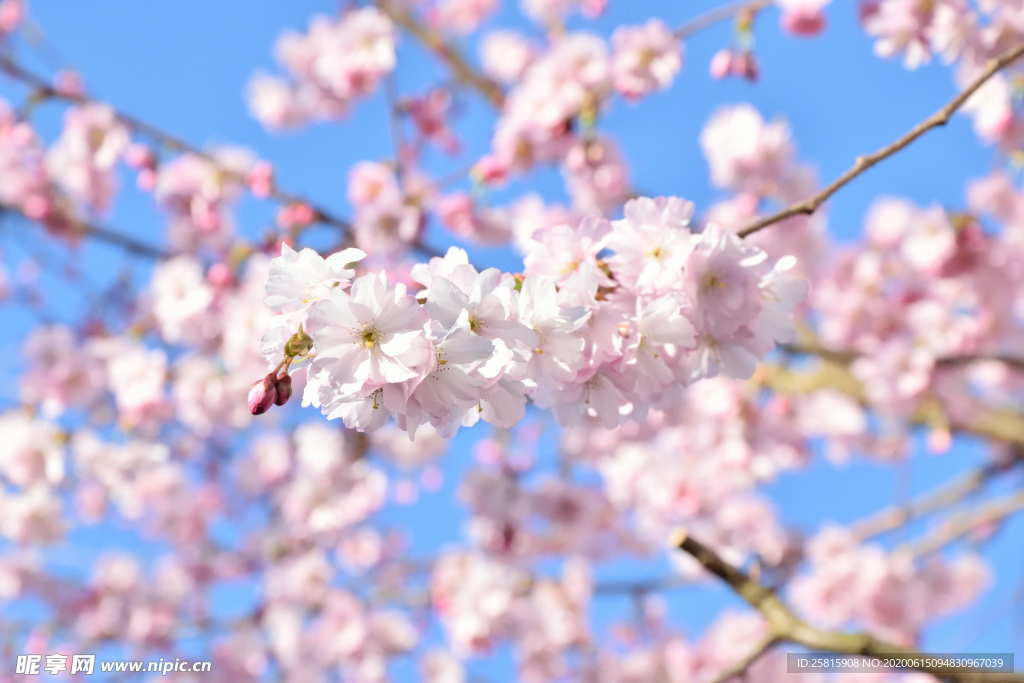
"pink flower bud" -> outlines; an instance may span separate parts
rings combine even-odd
[[[273,168],[271,164],[265,161],[261,161],[254,165],[250,171],[247,179],[250,190],[256,197],[267,197],[271,193],[273,186]]]
[[[290,375],[286,374],[284,376],[277,379],[275,385],[275,392],[276,396],[274,402],[277,406],[282,406],[286,404],[292,395],[292,379]]]
[[[133,144],[124,152],[124,157],[127,164],[135,169],[152,168],[155,163],[155,157],[152,151],[148,146],[141,144]]]
[[[858,17],[862,24],[863,23],[877,14],[881,3],[880,0],[862,0],[858,7]]]
[[[721,49],[713,57],[710,64],[710,74],[713,78],[722,79],[732,74],[734,57],[733,53],[727,49]]]
[[[259,415],[265,413],[274,403],[277,397],[276,390],[275,372],[271,372],[255,384],[250,390],[248,396],[248,407],[252,415]]]
[[[207,281],[216,288],[223,288],[231,285],[234,280],[234,275],[232,269],[226,264],[222,262],[212,264],[207,273]]]
[[[759,66],[752,52],[745,51],[738,55],[733,64],[733,74],[743,77],[752,82],[757,81],[759,77]]]
[[[506,163],[495,155],[488,155],[479,160],[474,166],[471,173],[472,177],[478,182],[485,184],[492,184],[501,182],[508,176],[508,167]]]
[[[25,215],[29,218],[35,220],[43,220],[50,212],[51,204],[48,198],[39,194],[33,194],[26,199],[23,204],[22,209]]]
[[[278,211],[277,218],[277,223],[282,227],[286,229],[290,229],[303,227],[312,223],[315,217],[312,208],[305,204],[297,203],[283,207]]]
[[[0,4],[0,32],[9,33],[16,29],[23,17],[24,12],[21,0],[6,0]]]
[[[825,14],[819,9],[815,10],[805,9],[797,11],[792,11],[784,12],[781,18],[781,24],[784,30],[794,35],[808,37],[817,35],[825,28]]]

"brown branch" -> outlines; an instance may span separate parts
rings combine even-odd
[[[391,0],[378,0],[377,4],[378,8],[417,39],[429,50],[435,54],[448,65],[456,79],[478,91],[487,101],[497,109],[502,109],[506,95],[500,85],[475,69],[463,55],[450,43],[445,35],[420,21],[409,11],[401,6],[401,1]]]
[[[825,362],[814,368],[797,370],[780,366],[767,364],[759,366],[755,379],[763,386],[783,394],[805,395],[826,389],[836,390],[863,405],[867,405],[866,393],[862,384],[843,363]],[[1024,447],[1024,414],[1011,410],[996,408],[982,408],[967,422],[954,421],[943,424],[952,431],[972,434],[995,441]],[[927,396],[908,420],[913,425],[931,426],[944,419],[935,400],[929,400]]]
[[[71,231],[56,234],[61,235],[65,234],[69,237],[89,237],[121,249],[134,255],[150,259],[160,260],[170,258],[173,254],[158,247],[136,239],[127,234],[74,218],[71,224]],[[6,204],[0,204],[0,211],[18,214],[27,220],[37,222],[36,220],[28,216],[17,206]]]
[[[936,366],[943,367],[957,367],[978,362],[996,362],[1003,363],[1017,369],[1024,370],[1024,357],[1004,354],[994,354],[978,353],[976,354],[963,354],[944,356],[935,359]],[[833,349],[821,346],[812,341],[810,343],[800,344],[783,344],[778,347],[787,353],[813,355],[838,363],[848,364],[864,354],[858,351],[843,349]]]
[[[813,650],[847,654],[858,654],[882,657],[893,656],[910,660],[921,660],[920,666],[913,669],[942,679],[963,683],[992,680],[989,674],[978,671],[957,673],[932,665],[925,654],[910,648],[881,640],[869,634],[822,630],[810,625],[789,608],[775,592],[763,585],[740,569],[724,561],[714,550],[695,539],[684,531],[674,542],[674,546],[690,555],[710,573],[720,579],[762,615],[768,623],[769,635],[779,641],[797,644]],[[998,674],[1001,683],[1024,682],[1024,674]]]
[[[983,354],[974,355],[972,354],[959,355],[942,357],[936,360],[936,365],[947,367],[955,367],[972,363],[977,362],[993,361],[1003,363],[1019,370],[1024,370],[1024,357],[1006,355],[1002,354],[987,355]]]
[[[155,140],[168,149],[197,156],[216,168],[225,175],[243,183],[247,180],[245,175],[233,169],[224,167],[212,154],[167,131],[104,103],[112,109],[117,120],[136,133]],[[26,69],[7,55],[0,55],[0,70],[31,87],[37,99],[56,99],[81,104],[97,102],[90,97],[59,90],[51,86],[46,79]],[[305,204],[313,210],[315,222],[330,225],[344,232],[351,231],[351,224],[324,208],[299,195],[287,192],[273,184],[269,196],[279,202],[286,204]]]
[[[753,13],[765,8],[772,4],[772,0],[741,0],[712,9],[676,29],[672,34],[679,39],[685,39],[711,26],[745,12]]]
[[[693,586],[692,582],[676,574],[647,579],[627,580],[612,580],[599,582],[594,585],[593,594],[598,595],[614,595],[629,594],[640,595],[673,590]]]
[[[77,227],[80,234],[117,247],[135,255],[151,259],[162,260],[170,258],[173,254],[160,248],[135,239],[123,233],[109,229],[105,227],[88,223],[77,222]]]
[[[986,503],[973,511],[957,517],[945,525],[941,526],[937,532],[930,536],[904,545],[898,549],[904,551],[916,558],[932,554],[937,552],[947,545],[954,542],[987,525],[1000,523],[1008,517],[1024,509],[1024,490],[1011,495]]]
[[[1022,462],[1021,449],[1015,449],[1013,458],[1006,460],[995,460],[905,505],[893,505],[849,526],[854,536],[862,541],[896,529],[909,522],[955,504],[984,487],[992,478],[1007,471],[1013,466]]]
[[[776,213],[758,220],[738,232],[739,236],[746,237],[783,220],[798,215],[811,215],[828,199],[840,189],[876,164],[902,150],[931,129],[946,125],[953,114],[993,75],[1016,60],[1024,54],[1024,43],[993,59],[974,81],[934,114],[917,125],[903,137],[871,154],[858,157],[852,167],[816,195],[794,204]]]

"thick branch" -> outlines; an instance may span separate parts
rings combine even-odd
[[[136,133],[155,140],[168,149],[194,155],[209,163],[225,175],[243,183],[247,182],[245,175],[233,169],[224,167],[213,155],[177,136],[149,123],[111,107],[117,120]],[[96,102],[87,96],[61,91],[51,86],[47,80],[28,70],[6,55],[0,55],[0,69],[16,79],[33,88],[38,97],[58,99],[81,104]],[[284,204],[305,204],[313,210],[315,221],[332,226],[346,232],[351,230],[350,223],[304,197],[287,192],[274,185],[270,189],[270,197]]]
[[[796,370],[780,366],[760,365],[756,378],[763,386],[784,394],[809,394],[825,389],[835,390],[846,395],[863,405],[867,404],[864,387],[848,368],[836,362],[824,362],[814,368],[806,370]],[[999,442],[1024,446],[1024,414],[1011,410],[992,408],[980,409],[968,422],[952,421],[946,425],[951,431],[971,434]],[[910,417],[910,423],[916,425],[934,425],[936,420],[937,407],[934,400],[923,399],[918,408]]]
[[[504,103],[505,95],[500,85],[475,69],[455,47],[449,44],[448,38],[438,31],[420,21],[396,0],[378,0],[377,6],[397,24],[405,29],[447,64],[458,81],[475,89],[491,104],[497,109],[501,109]]]
[[[790,642],[815,650],[839,653],[897,657],[922,660],[921,666],[915,670],[934,675],[942,679],[964,683],[993,680],[984,672],[955,673],[930,665],[927,655],[910,648],[887,642],[865,633],[853,633],[823,630],[812,626],[800,618],[781,600],[777,594],[742,571],[726,562],[712,549],[682,531],[674,545],[695,558],[706,570],[724,582],[749,604],[760,612],[769,625],[769,634],[782,642]],[[1024,681],[1024,674],[999,674],[998,680],[1007,683]]]
[[[793,216],[813,214],[822,204],[840,189],[874,165],[904,149],[932,128],[946,125],[953,114],[993,75],[1016,60],[1024,54],[1024,43],[993,59],[981,73],[970,85],[934,114],[917,125],[903,137],[871,154],[858,157],[852,167],[817,194],[769,216],[760,219],[739,231],[740,237],[745,237]]]

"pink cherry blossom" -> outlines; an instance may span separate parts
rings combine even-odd
[[[640,26],[619,28],[612,37],[613,50],[612,71],[615,88],[625,96],[634,99],[656,90],[668,88],[682,65],[682,44],[661,21],[653,19]]]

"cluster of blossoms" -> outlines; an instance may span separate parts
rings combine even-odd
[[[4,180],[0,193],[0,202],[7,208],[17,210],[29,217],[40,222],[52,233],[67,236],[71,223],[64,200],[58,196],[47,172],[46,152],[32,125],[19,119],[6,101],[0,100],[0,171]]]
[[[169,241],[176,249],[192,251],[202,248],[225,250],[235,235],[231,215],[231,207],[241,196],[246,175],[254,166],[254,160],[248,152],[239,148],[226,147],[209,152],[209,160],[192,154],[185,154],[159,166],[154,173],[152,190],[157,201],[169,216]]]
[[[860,247],[846,250],[836,261],[830,279],[817,286],[814,297],[820,316],[820,337],[830,347],[851,350],[860,355],[851,365],[853,373],[865,383],[867,400],[890,416],[908,415],[926,394],[940,397],[949,420],[970,420],[977,412],[976,389],[996,390],[1009,380],[990,364],[980,363],[968,370],[943,364],[943,359],[968,354],[1010,354],[1020,338],[1018,323],[1021,244],[1011,228],[997,235],[986,234],[976,216],[951,213],[940,207],[920,208],[905,200],[883,199],[873,205],[866,219],[867,240]],[[998,191],[996,177],[975,185],[975,194]],[[878,304],[881,290],[889,305]]]
[[[414,174],[406,174],[400,183],[392,166],[375,162],[362,162],[354,167],[349,174],[348,193],[349,200],[356,209],[354,221],[354,236],[356,244],[365,251],[374,254],[384,254],[400,252],[419,241],[425,224],[424,205],[432,194],[432,188],[423,178]]]
[[[680,526],[738,567],[752,567],[810,622],[830,629],[865,628],[878,637],[914,648],[931,622],[976,601],[989,580],[981,557],[890,548],[869,534],[825,526],[809,539],[775,505],[769,488],[814,463],[819,443],[831,460],[906,458],[916,424],[925,423],[932,451],[946,450],[959,431],[973,432],[993,444],[983,479],[1018,466],[1024,377],[1019,361],[1024,273],[1024,194],[1002,170],[969,185],[965,212],[885,198],[868,210],[863,243],[826,250],[825,212],[795,217],[743,240],[735,232],[769,211],[810,197],[818,186],[783,119],[768,120],[751,105],[721,106],[698,138],[718,198],[696,222],[691,204],[676,198],[636,198],[623,150],[601,116],[670,89],[683,63],[682,31],[654,19],[602,35],[564,24],[572,14],[599,15],[605,0],[522,0],[520,8],[543,28],[527,35],[491,26],[497,0],[438,0],[354,5],[281,38],[276,51],[288,77],[255,76],[249,86],[251,112],[273,130],[340,118],[396,68],[396,18],[457,76],[386,97],[397,132],[393,160],[355,162],[348,171],[349,214],[339,218],[276,185],[274,167],[241,148],[194,149],[89,99],[73,73],[58,77],[46,98],[71,100],[59,132],[47,144],[28,121],[33,107],[0,107],[0,203],[73,242],[107,220],[125,163],[168,219],[167,245],[140,288],[127,276],[72,324],[42,323],[24,338],[17,408],[0,414],[0,613],[14,600],[40,600],[53,623],[28,630],[22,652],[88,651],[99,641],[148,655],[201,647],[214,661],[215,681],[383,681],[416,665],[428,683],[473,681],[479,659],[511,646],[522,681],[711,682],[739,663],[741,643],[764,640],[770,626],[755,612],[721,614],[701,636],[683,635],[655,592],[715,578],[666,543]],[[958,62],[957,81],[1024,38],[1024,4],[1018,1],[882,0],[863,3],[861,18],[881,54],[923,64],[933,53]],[[1023,140],[1015,70],[990,80],[968,103],[978,134],[1008,152]],[[76,578],[52,570],[48,554],[77,543],[81,527],[129,529],[159,557],[106,553]],[[476,268],[462,248],[414,265],[432,221],[461,239],[516,248],[523,272]],[[736,14],[734,43],[711,59],[712,75],[758,78],[752,33],[761,2]],[[566,202],[487,188],[544,164],[558,166]],[[465,85],[479,88],[496,110],[493,137],[474,141],[457,130]],[[455,544],[440,548],[409,516],[437,517],[439,490],[461,502],[464,515]],[[783,30],[801,37],[822,32],[827,0],[775,0]],[[36,267],[0,274],[0,294],[46,314]],[[784,651],[765,652],[744,674],[751,681],[827,682],[829,675],[787,673]],[[257,238],[235,216],[248,196],[280,202],[275,231]],[[445,454],[458,427],[490,422],[469,466]],[[479,74],[448,37],[471,35],[483,25]],[[984,520],[931,547],[990,538],[1000,521]],[[471,177],[432,174],[434,150],[460,157]],[[20,0],[0,0],[0,38],[19,26],[24,9]],[[320,253],[306,226],[352,227]],[[337,422],[297,422],[293,392]],[[925,683],[918,675],[863,674],[859,683]],[[607,625],[607,606],[629,595],[633,617]],[[554,413],[558,431],[545,416],[523,422],[528,402]],[[620,564],[645,562],[641,580],[624,576]],[[793,343],[796,313],[807,324]]]
[[[836,627],[856,622],[889,641],[910,645],[917,640],[925,624],[953,612],[974,601],[989,580],[988,569],[977,556],[970,554],[961,555],[950,561],[939,557],[921,566],[909,553],[898,552],[888,553],[879,545],[859,545],[848,529],[827,526],[807,543],[810,571],[794,581],[791,589],[796,604],[814,620],[828,627]]]
[[[528,171],[536,164],[568,161],[573,155],[571,151],[578,138],[574,129],[578,120],[583,126],[591,125],[606,99],[614,90],[633,100],[669,86],[682,65],[682,45],[661,21],[652,20],[642,26],[621,28],[613,35],[611,53],[605,40],[593,34],[582,32],[570,33],[552,43],[545,53],[536,56],[522,37],[504,32],[489,37],[484,46],[485,67],[502,80],[518,79],[508,95],[492,141],[492,153],[479,162],[476,172],[484,181],[499,181],[509,174]]]
[[[593,419],[610,428],[671,398],[685,385],[720,374],[749,378],[758,359],[792,334],[791,312],[804,296],[804,283],[792,274],[792,257],[769,263],[766,253],[711,225],[697,234],[688,229],[693,205],[676,198],[640,198],[627,203],[624,218],[613,222],[595,219],[534,232],[522,276],[476,270],[458,248],[413,268],[410,276],[420,289],[411,295],[405,282],[392,283],[385,272],[368,273],[353,279],[362,251],[348,249],[324,259],[308,248],[297,253],[288,247],[271,263],[266,302],[276,316],[263,344],[272,364],[310,359],[303,402],[357,430],[375,430],[391,415],[411,434],[428,422],[445,435],[481,419],[509,428],[522,418],[527,398],[554,411],[563,424]]]
[[[973,3],[956,0],[881,0],[863,5],[862,18],[865,30],[876,39],[875,52],[884,57],[902,56],[906,68],[914,69],[939,56],[948,63],[955,63],[954,76],[961,87],[975,78],[992,58],[1024,41],[1024,23],[1020,22],[1020,3],[989,0]],[[991,78],[970,99],[965,108],[973,114],[976,131],[981,138],[1009,150],[1017,149],[1024,136],[1024,116],[1017,105],[1021,68],[1019,64]]]
[[[47,171],[52,181],[62,189],[66,196],[97,214],[107,210],[116,191],[115,165],[128,146],[129,134],[125,126],[118,121],[110,107],[98,104],[90,104],[71,108],[67,111],[61,135],[47,153],[46,160]]]
[[[277,58],[289,73],[290,81],[265,74],[256,74],[249,85],[249,101],[252,114],[267,127],[280,128],[296,126],[320,119],[333,119],[343,116],[354,101],[372,94],[382,77],[393,71],[396,59],[395,49],[396,37],[392,22],[376,8],[366,7],[347,12],[341,18],[316,17],[305,34],[287,33],[280,38],[276,47]]]

